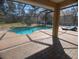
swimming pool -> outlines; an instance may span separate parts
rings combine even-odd
[[[36,31],[39,30],[44,29],[48,29],[52,27],[44,26],[36,26],[32,27],[18,27],[10,28],[12,29],[8,31],[15,32],[17,34],[31,34]]]

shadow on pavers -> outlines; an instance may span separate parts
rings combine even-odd
[[[53,45],[49,45],[49,47],[37,53],[26,58],[24,59],[71,59],[71,57],[66,54],[63,47],[62,46],[59,40],[59,38],[55,38],[51,41],[53,41]],[[31,39],[28,35],[26,35],[30,38],[31,42],[33,42],[39,44],[41,44],[41,43]],[[46,44],[45,42],[45,44],[43,43],[45,46]]]

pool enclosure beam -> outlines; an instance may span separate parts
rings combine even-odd
[[[54,8],[55,13],[54,11],[53,23],[53,38],[58,38],[58,31],[59,25],[60,13],[60,9],[61,8],[58,7]]]

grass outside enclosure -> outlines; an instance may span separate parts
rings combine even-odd
[[[18,23],[0,23],[0,30],[13,28],[14,27],[28,27],[28,25],[17,22]],[[41,24],[33,24],[30,26],[46,26],[42,24]],[[47,25],[47,26],[51,27],[51,25]]]
[[[3,29],[1,30],[5,29],[9,29],[11,27],[17,27],[26,26],[24,24],[18,23],[0,23],[0,29]]]

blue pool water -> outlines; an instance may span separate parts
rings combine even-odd
[[[34,27],[15,27],[8,31],[15,32],[17,34],[31,34],[36,31],[38,30],[45,29],[49,29],[51,27],[43,26],[38,26]]]

